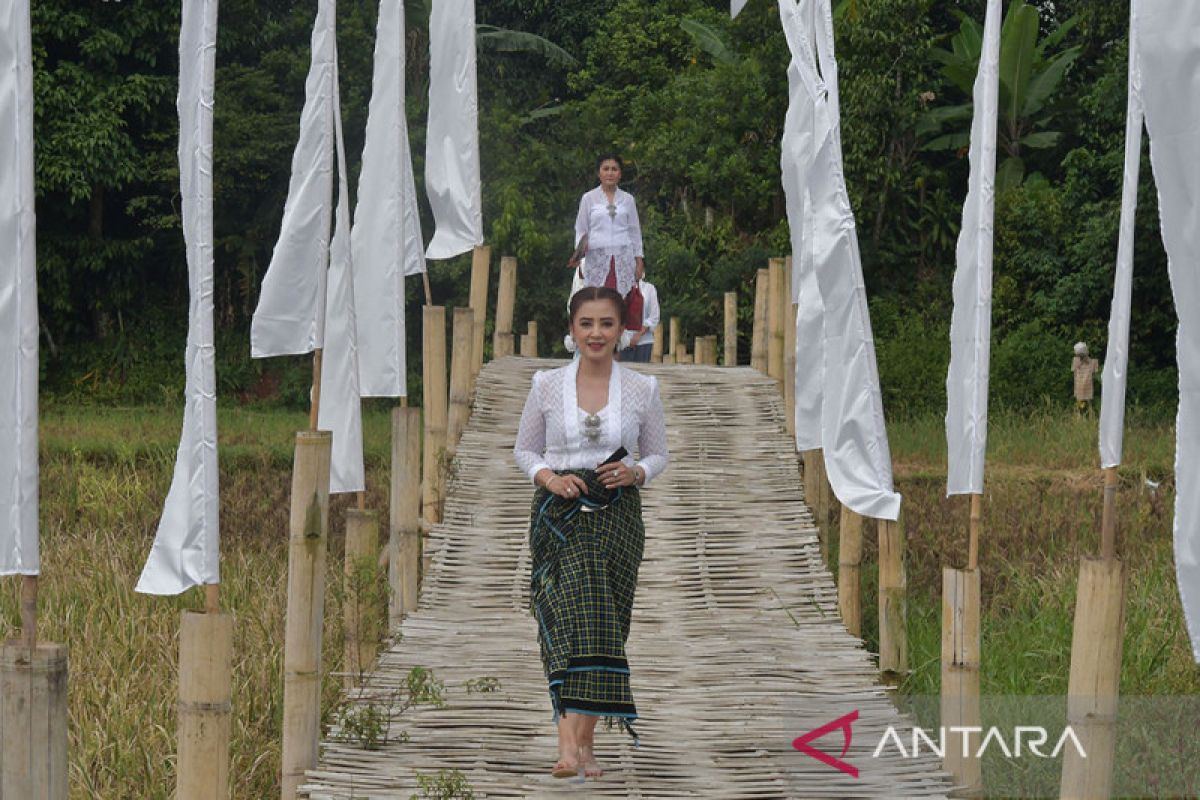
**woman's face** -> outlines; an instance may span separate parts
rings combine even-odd
[[[615,159],[607,159],[600,164],[598,173],[601,184],[606,188],[615,188],[619,183],[621,176],[621,169],[618,163]]]
[[[581,304],[572,321],[571,334],[576,343],[578,351],[584,359],[604,360],[613,358],[623,328],[616,306],[609,300],[589,300]]]

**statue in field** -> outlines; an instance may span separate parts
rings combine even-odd
[[[1074,377],[1074,393],[1077,411],[1081,413],[1088,409],[1094,397],[1094,383],[1095,375],[1099,369],[1099,363],[1097,359],[1090,357],[1087,344],[1083,342],[1077,342],[1074,346],[1074,355],[1072,365],[1072,370]]]

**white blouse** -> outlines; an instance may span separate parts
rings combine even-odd
[[[630,248],[634,257],[644,256],[641,228],[635,201],[629,193],[617,188],[614,197],[614,208],[610,209],[607,197],[601,187],[597,187],[582,195],[575,225],[575,240],[577,245],[584,234],[588,235],[588,252],[613,251]]]
[[[609,384],[607,405],[596,414],[600,424],[588,425],[588,414],[578,407],[576,391],[578,360],[565,367],[535,373],[520,422],[514,453],[516,463],[532,481],[540,470],[594,469],[621,446],[638,455],[637,462],[631,454],[622,461],[630,466],[642,466],[646,484],[664,470],[668,461],[665,421],[657,380],[614,363]]]

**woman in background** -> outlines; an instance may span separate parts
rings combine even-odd
[[[636,204],[632,195],[619,188],[623,165],[621,158],[614,154],[604,154],[596,161],[600,185],[582,195],[575,225],[576,253],[568,263],[570,268],[580,268],[579,258],[581,242],[583,261],[581,272],[584,286],[614,288],[624,299],[636,282],[644,276],[644,258],[642,236]]]

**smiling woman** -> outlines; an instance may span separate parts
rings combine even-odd
[[[644,537],[639,489],[664,470],[668,457],[664,415],[656,379],[619,366],[613,357],[622,333],[623,301],[612,288],[587,287],[571,299],[571,335],[580,356],[566,367],[535,373],[523,413],[514,450],[516,462],[538,488],[531,507],[531,603],[538,621],[540,650],[559,733],[559,759],[552,772],[555,777],[598,777],[603,773],[593,753],[594,728],[600,716],[619,719],[632,736],[637,714],[631,692],[625,648]],[[638,461],[627,454],[636,449]]]

